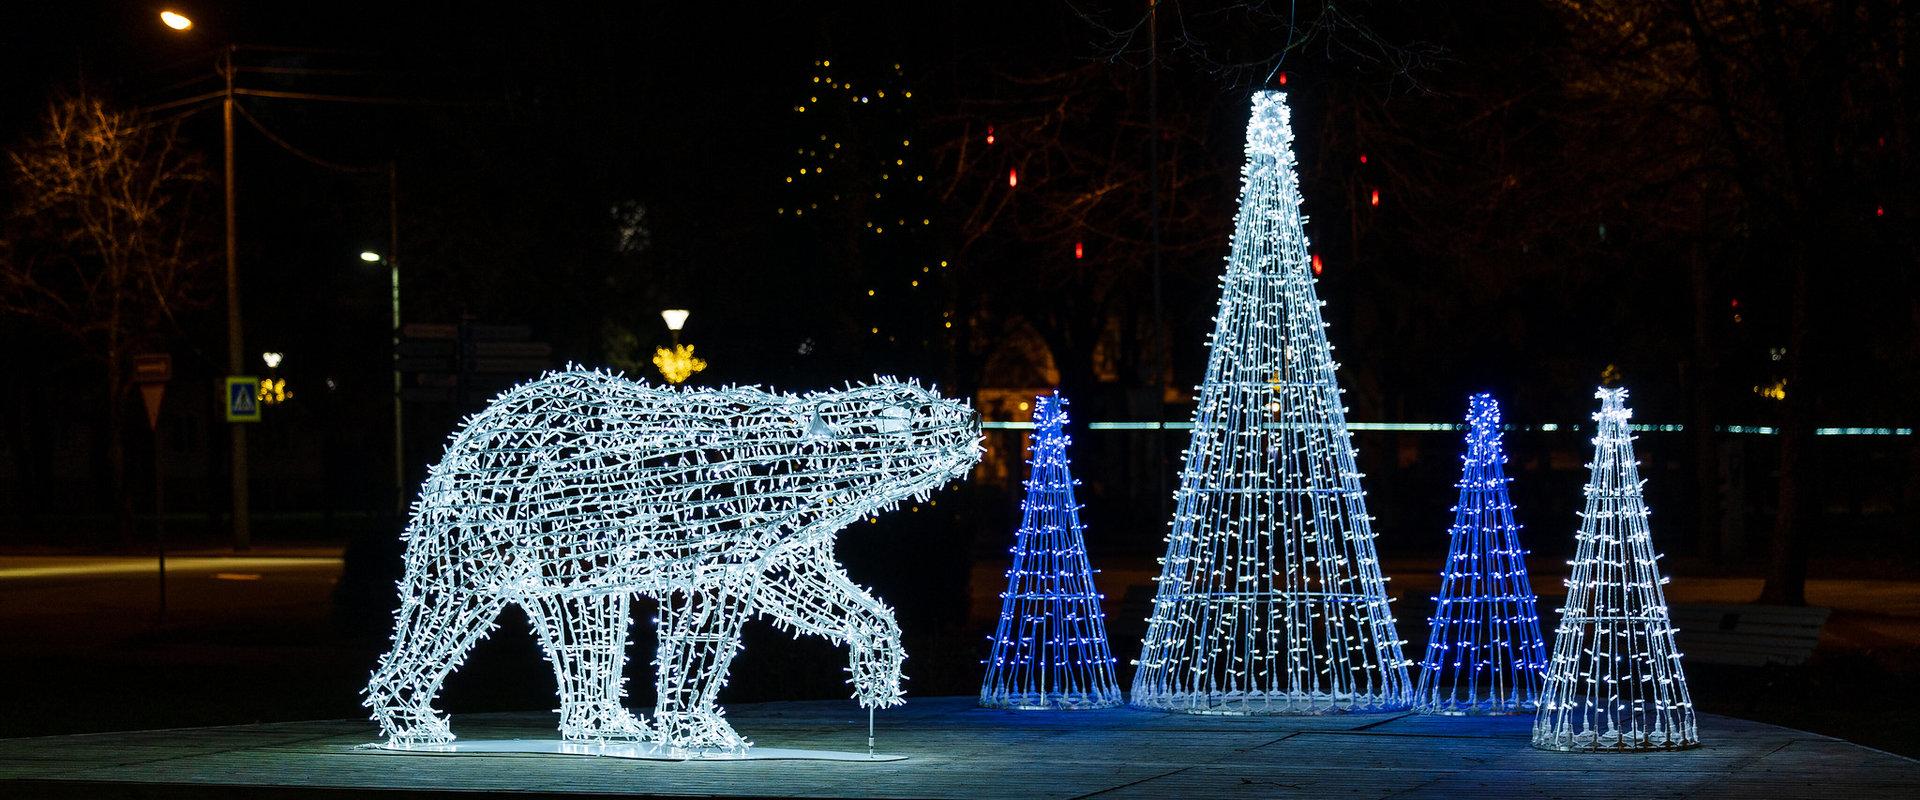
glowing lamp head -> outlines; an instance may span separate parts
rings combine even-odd
[[[176,31],[185,31],[191,29],[193,25],[192,20],[184,15],[171,10],[162,10],[159,15],[161,21],[169,28]]]
[[[685,309],[667,309],[660,312],[665,324],[670,331],[677,332],[682,330],[686,321],[690,315],[690,311]]]
[[[262,352],[262,360],[269,369],[276,369],[282,363],[284,356],[282,352]]]
[[[362,251],[359,255],[360,260],[369,263],[376,263],[382,260],[382,256],[378,253],[371,251]]]

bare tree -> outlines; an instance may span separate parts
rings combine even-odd
[[[7,221],[13,244],[0,253],[0,313],[27,318],[75,340],[102,368],[107,405],[107,458],[122,542],[131,535],[132,507],[127,489],[124,436],[129,398],[128,363],[133,352],[157,345],[184,312],[209,300],[201,281],[208,263],[198,242],[193,201],[207,177],[198,156],[183,149],[174,126],[154,123],[86,94],[52,100],[45,113],[40,131],[8,155],[13,207]]]
[[[1032,329],[1050,354],[1066,390],[1085,393],[1109,370],[1123,386],[1157,386],[1160,376],[1151,374],[1153,340],[1166,334],[1153,329],[1147,301],[1152,253],[1147,212],[1151,186],[1144,88],[1130,70],[1094,62],[1053,74],[1001,78],[993,98],[965,102],[948,125],[954,136],[936,146],[941,168],[949,174],[941,200],[955,213],[962,282],[958,292],[964,319],[979,328],[976,346],[999,345],[1010,327]],[[1161,123],[1163,218],[1168,235],[1161,249],[1182,279],[1211,272],[1230,216],[1231,169],[1212,160],[1205,147],[1207,104],[1169,104]],[[1024,286],[1024,292],[987,292],[982,286]]]
[[[1698,237],[1691,261],[1698,273],[1715,255],[1754,283],[1778,287],[1779,300],[1749,313],[1748,326],[1765,325],[1785,340],[1777,506],[1763,602],[1803,603],[1813,505],[1809,482],[1814,410],[1833,410],[1846,393],[1835,360],[1847,356],[1846,333],[1863,331],[1876,346],[1907,322],[1873,298],[1893,293],[1875,283],[1900,272],[1870,268],[1882,259],[1911,258],[1911,241],[1887,232],[1911,227],[1890,222],[1912,212],[1897,202],[1914,177],[1906,143],[1911,132],[1909,3],[1893,0],[1675,0],[1668,2],[1560,2],[1556,2],[1570,45],[1558,66],[1570,100],[1584,105],[1584,146],[1609,150],[1606,159],[1588,159],[1592,173],[1611,172],[1615,185],[1587,181],[1590,195],[1637,208],[1652,225],[1678,225],[1674,238]],[[1717,276],[1696,273],[1695,286],[1711,286]],[[1718,305],[1698,298],[1696,314]]]
[[[1108,61],[1145,63],[1157,60],[1180,63],[1205,72],[1227,86],[1268,86],[1291,56],[1316,59],[1400,88],[1423,90],[1423,74],[1448,57],[1445,49],[1421,36],[1388,30],[1374,21],[1376,6],[1396,6],[1400,3],[1351,0],[1347,2],[1284,0],[1188,3],[1181,0],[1154,0],[1118,5],[1096,4],[1073,0],[1068,5],[1101,36],[1096,45]],[[1401,7],[1376,16],[1385,19],[1417,17]]]

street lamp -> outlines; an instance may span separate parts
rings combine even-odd
[[[708,367],[705,361],[694,356],[694,346],[681,344],[678,338],[691,311],[684,309],[665,309],[660,313],[670,333],[673,344],[671,348],[657,348],[652,361],[669,383],[678,384],[687,380],[694,374]]]
[[[227,376],[242,374],[244,362],[237,262],[238,258],[235,203],[236,189],[234,170],[234,46],[228,45],[216,70],[223,80],[222,99],[224,201],[225,211],[226,287],[228,340]],[[230,459],[233,545],[236,551],[250,549],[250,512],[247,432],[244,425],[229,425],[231,446]],[[175,31],[184,32],[192,27],[192,21],[183,15],[170,11],[163,11],[160,17],[163,24]]]
[[[377,99],[350,97],[324,93],[249,90],[235,87],[237,44],[224,45],[216,71],[224,84],[219,90],[145,109],[150,112],[220,98],[222,110],[228,348],[227,375],[240,375],[244,369],[237,247],[234,119],[236,95],[263,96],[285,99],[356,103],[384,102]],[[246,428],[233,425],[230,429],[231,454],[230,459],[233,546],[238,551],[250,547],[249,482]],[[397,164],[391,160],[382,168],[357,169],[332,166],[337,170],[353,172],[385,172],[388,180],[390,245],[388,254],[362,253],[362,260],[388,262],[394,271],[394,319],[396,343],[398,338],[397,213]],[[163,24],[174,32],[185,32],[193,27],[192,19],[168,9],[159,15]],[[292,150],[291,146],[268,134],[281,148]],[[404,491],[397,505],[404,511]],[[401,426],[396,408],[395,430]],[[396,406],[399,401],[396,375]],[[403,470],[396,465],[396,475]]]
[[[386,263],[389,268],[391,309],[393,455],[393,475],[397,510],[404,513],[406,502],[403,426],[403,403],[402,396],[403,378],[400,367],[400,346],[402,333],[400,279],[397,259],[387,257],[375,251],[363,251],[359,253],[359,260],[368,263]]]

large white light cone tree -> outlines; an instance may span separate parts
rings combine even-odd
[[[1296,714],[1400,709],[1410,704],[1407,662],[1390,610],[1332,358],[1311,271],[1285,95],[1268,91],[1253,96],[1240,203],[1205,375],[1199,394],[1153,611],[1142,645],[1131,701],[1135,706],[1193,713]]]

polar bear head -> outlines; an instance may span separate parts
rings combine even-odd
[[[981,457],[980,418],[967,402],[945,399],[934,390],[911,381],[880,378],[869,384],[790,397],[790,439],[797,447],[791,474],[805,474],[818,479],[819,498],[826,516],[845,519],[880,511],[910,497],[923,497],[946,482],[963,476]]]

